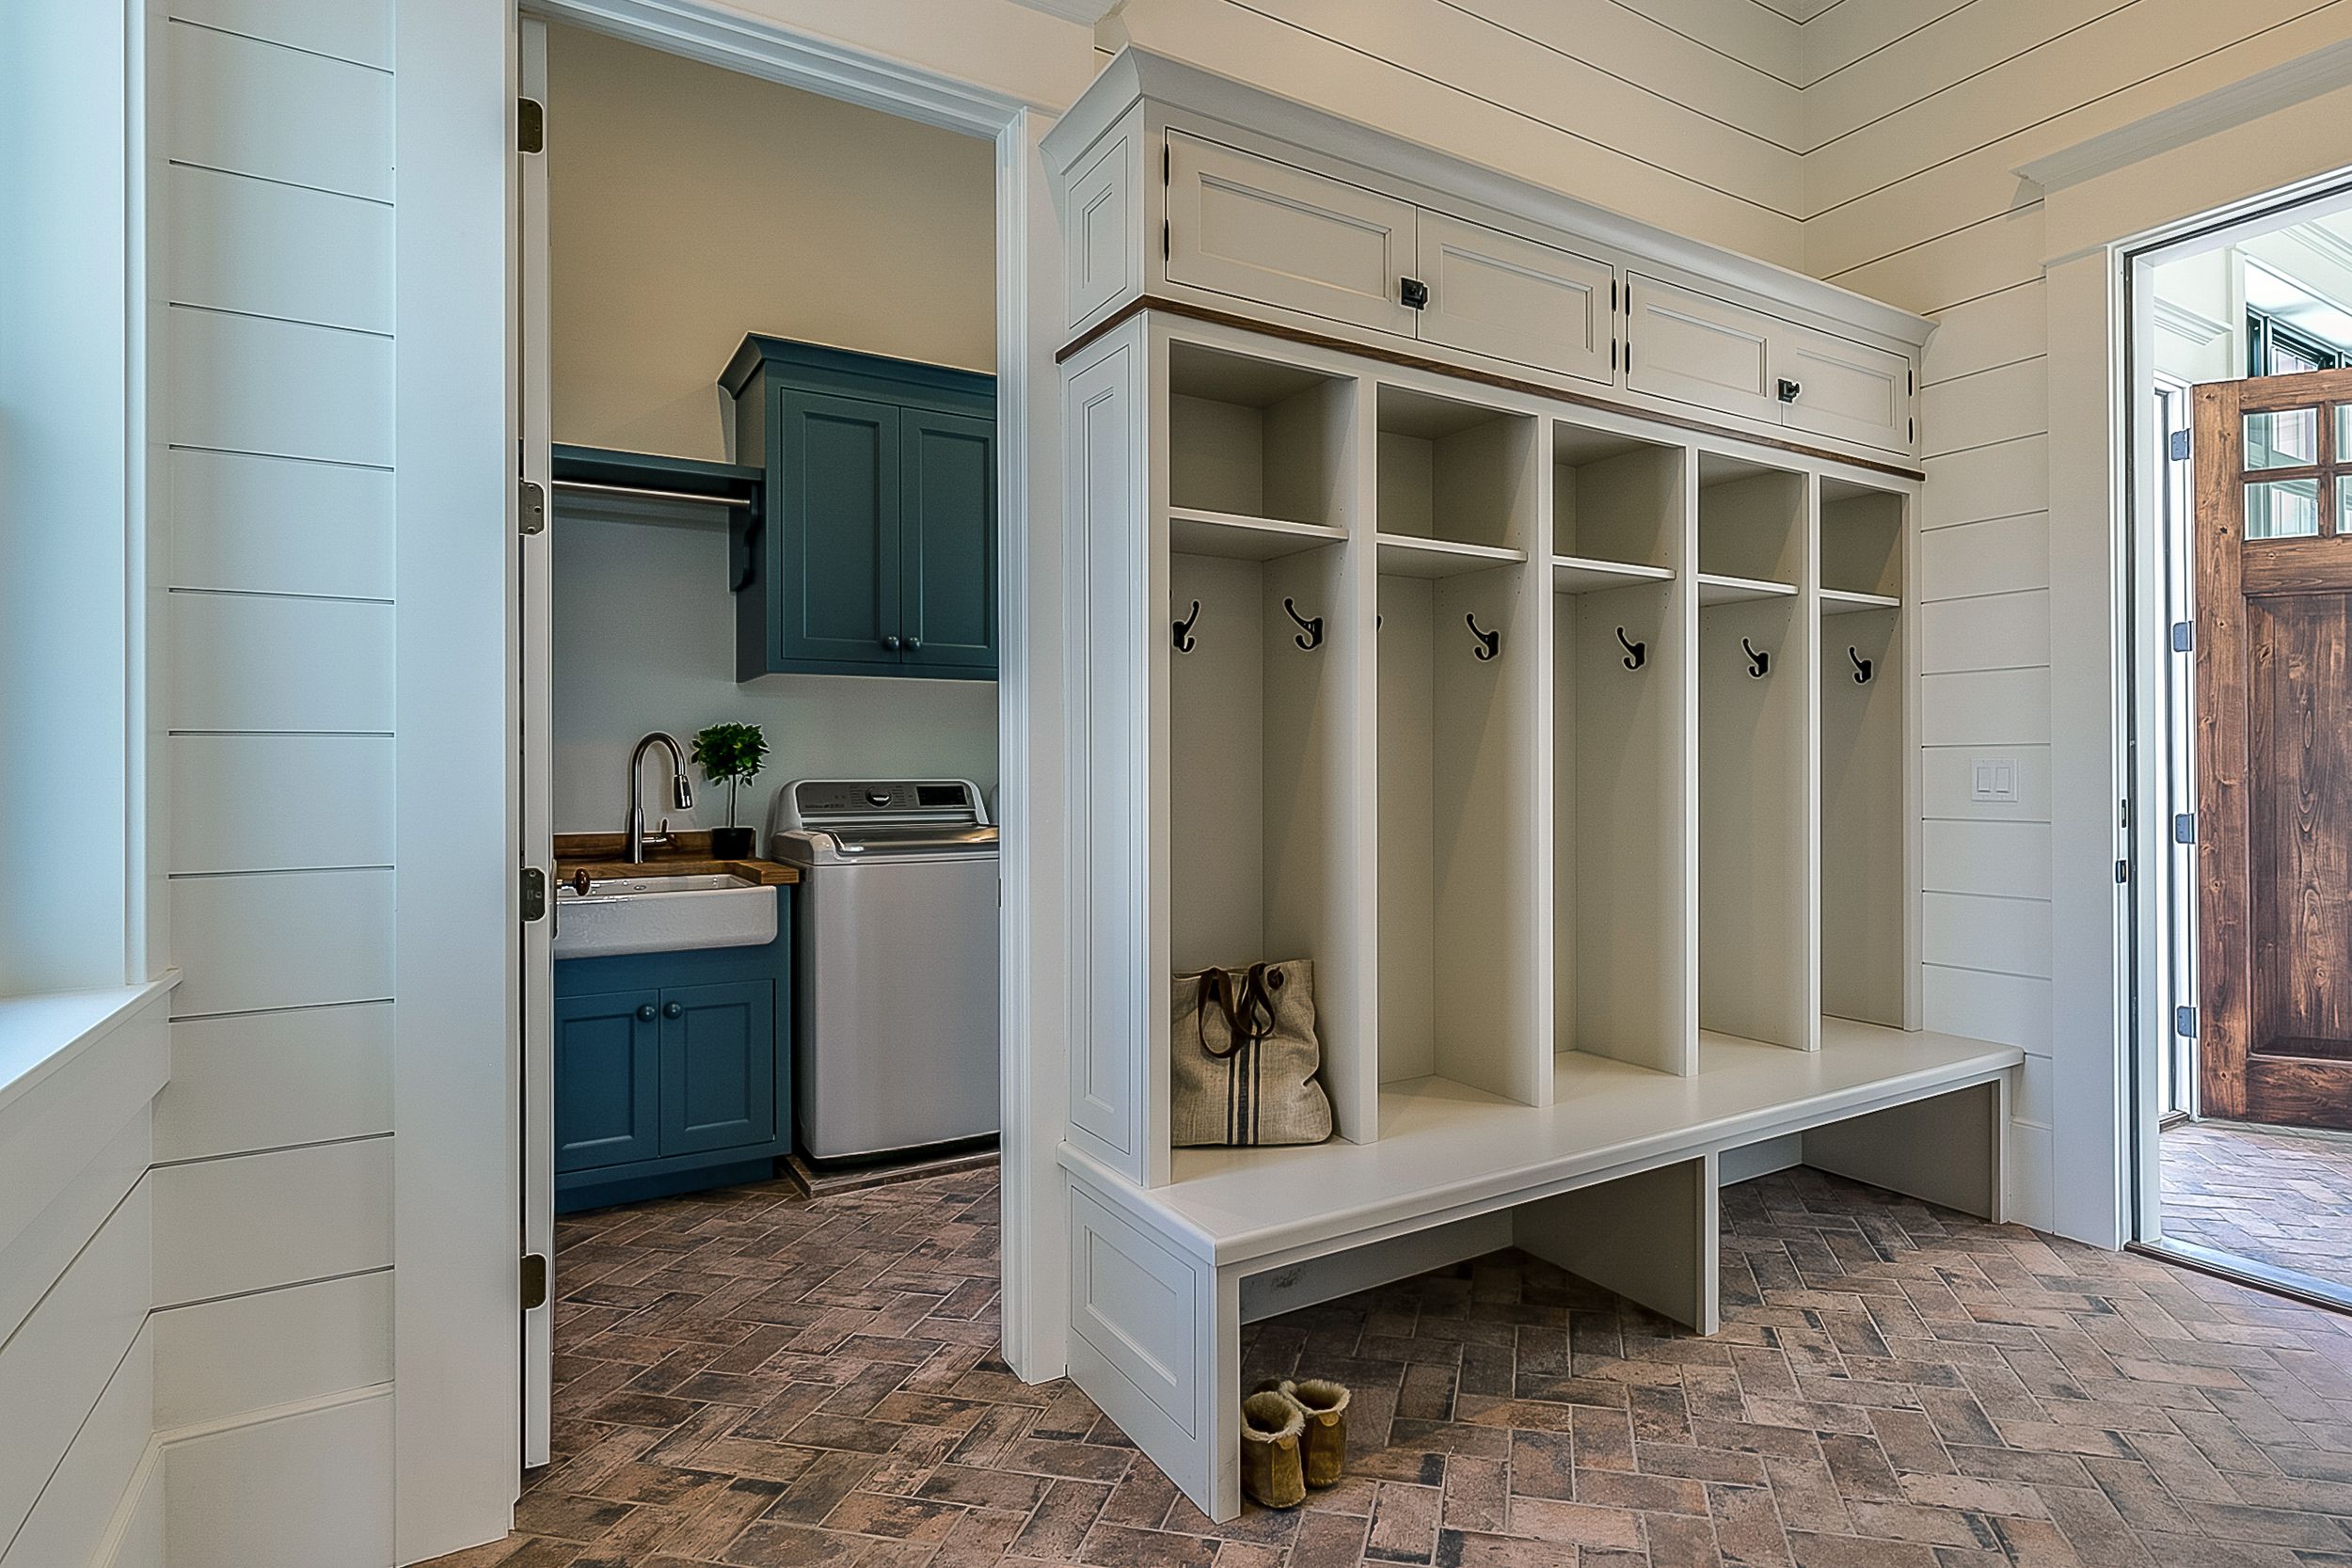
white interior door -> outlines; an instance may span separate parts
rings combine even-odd
[[[546,915],[521,926],[522,1151],[520,1235],[522,1253],[546,1259],[547,1297],[522,1318],[522,1462],[526,1467],[547,1465],[550,1456],[551,1336],[555,1283],[554,1259],[552,1084],[552,940],[555,913],[551,808],[551,466],[547,153],[518,153],[517,384],[520,482],[537,490],[540,531],[518,532],[520,777],[523,866],[538,868],[546,876]],[[547,101],[546,24],[527,18],[520,24],[520,96],[544,105]]]

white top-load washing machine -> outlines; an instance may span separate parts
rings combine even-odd
[[[799,780],[780,790],[771,813],[771,855],[802,872],[795,911],[794,1109],[804,1154],[818,1161],[866,1157],[985,1137],[998,1131],[1000,1098],[998,834],[977,785],[958,780]]]

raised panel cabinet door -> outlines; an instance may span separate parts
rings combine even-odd
[[[905,655],[909,671],[993,676],[996,668],[997,561],[995,431],[993,420],[906,407],[900,419],[900,571]]]
[[[772,982],[761,980],[666,988],[660,993],[660,1153],[671,1156],[769,1143],[776,1129],[774,996]]]
[[[771,499],[769,527],[776,529],[776,664],[786,670],[837,664],[897,664],[899,660],[899,408],[882,403],[788,389],[780,395],[776,417],[781,496]]]
[[[1905,452],[1912,448],[1912,366],[1903,356],[1794,324],[1782,324],[1773,337],[1772,372],[1777,393],[1788,393],[1780,418],[1787,428]]]
[[[1762,314],[1636,274],[1628,275],[1628,385],[1631,389],[1775,423],[1781,416],[1772,379],[1772,333],[1778,324]]]
[[[596,1168],[654,1158],[660,1152],[658,1122],[660,1023],[658,993],[649,990],[558,998],[554,1005],[554,1103],[555,1167],[559,1173]]]
[[[1429,289],[1426,306],[1418,314],[1421,340],[1607,384],[1614,382],[1615,271],[1608,263],[1423,209],[1419,217],[1418,277]]]
[[[1401,301],[1401,282],[1416,262],[1417,207],[1409,203],[1309,171],[1172,132],[1168,134],[1167,277],[1172,281],[1407,336],[1414,335],[1414,312]]]

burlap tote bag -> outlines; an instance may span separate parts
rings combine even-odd
[[[1311,960],[1253,964],[1247,972],[1214,969],[1174,977],[1172,1142],[1177,1146],[1312,1144],[1327,1140],[1333,1129],[1331,1107],[1319,1081],[1320,1050],[1315,1030]]]

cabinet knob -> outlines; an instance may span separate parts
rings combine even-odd
[[[1780,378],[1777,383],[1777,396],[1779,401],[1785,404],[1793,403],[1801,393],[1801,384],[1794,380]]]
[[[900,637],[895,634],[885,636],[882,640],[883,646],[890,651],[898,651],[901,648],[902,641]]]
[[[920,638],[916,636],[909,636],[904,642],[908,651],[918,651],[922,645]]]
[[[681,1004],[675,1001],[670,1001],[663,1005],[661,1010],[663,1016],[672,1019],[675,1019],[682,1016],[683,1008]]]
[[[636,1011],[636,1017],[643,1022],[652,1022],[656,1016],[656,1006],[651,1003],[641,1006]]]

